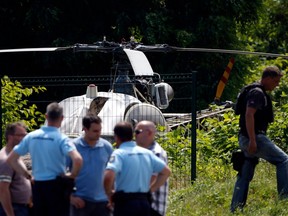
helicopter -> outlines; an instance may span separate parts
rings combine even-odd
[[[112,69],[115,71],[113,75],[113,81],[111,87],[108,92],[98,91],[98,87],[94,84],[90,84],[87,88],[86,94],[67,98],[59,102],[64,107],[64,115],[67,116],[63,121],[60,130],[64,133],[71,137],[77,136],[82,133],[82,117],[88,113],[92,113],[98,115],[102,120],[102,136],[106,138],[112,138],[114,133],[113,129],[116,123],[120,121],[128,121],[135,125],[138,122],[142,120],[148,120],[152,121],[157,125],[163,126],[165,131],[169,130],[166,120],[161,110],[168,108],[170,102],[174,96],[173,88],[167,83],[162,80],[160,74],[154,72],[145,54],[141,51],[133,49],[133,44],[118,44],[104,41],[100,43],[89,45],[77,44],[74,49],[77,52],[81,51],[94,50],[101,52],[113,52],[114,58],[114,65]],[[132,79],[128,76],[131,70],[133,74]]]
[[[170,46],[166,44],[144,45],[135,41],[133,36],[129,42],[122,41],[121,43],[110,42],[105,39],[92,44],[82,44],[78,43],[72,46],[64,47],[31,48],[11,49],[0,50],[0,53],[19,52],[42,52],[59,51],[71,49],[75,52],[89,52],[112,53],[114,61],[112,82],[108,91],[99,91],[98,86],[93,83],[87,86],[86,93],[80,95],[67,98],[59,102],[63,108],[65,117],[60,128],[61,132],[65,133],[70,137],[75,137],[82,134],[82,118],[88,113],[92,113],[98,115],[102,120],[102,136],[109,139],[113,137],[113,129],[116,123],[120,121],[128,121],[135,125],[138,122],[142,120],[149,120],[163,127],[165,132],[169,131],[172,125],[168,124],[170,116],[164,114],[161,110],[167,109],[174,96],[174,91],[170,85],[164,82],[159,74],[154,72],[144,52],[204,52],[236,54],[245,54],[275,57],[288,57],[280,54],[219,49],[195,48],[183,48]],[[220,98],[227,81],[227,70],[225,70],[223,76],[218,85],[215,99],[215,103],[219,103]],[[188,114],[188,118],[184,118],[183,122],[187,123],[191,121],[191,115]],[[230,72],[232,68],[230,63]]]

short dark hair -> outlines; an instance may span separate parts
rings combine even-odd
[[[133,138],[133,127],[131,123],[123,121],[124,122],[121,122],[117,123],[115,127],[114,128],[114,134],[123,142],[127,141],[131,141]]]
[[[49,121],[53,121],[57,120],[61,117],[63,116],[63,107],[61,107],[57,102],[53,102],[51,103],[47,106],[46,111],[47,118]]]
[[[265,68],[262,74],[262,78],[270,77],[275,78],[273,77],[283,76],[283,74],[280,69],[276,66],[269,66]]]
[[[82,120],[82,123],[83,127],[87,128],[88,129],[89,129],[92,123],[99,124],[103,123],[102,122],[101,118],[98,116],[93,114],[89,114],[85,116],[84,116]]]
[[[27,127],[24,123],[19,121],[20,122],[16,122],[7,124],[5,132],[5,139],[7,143],[8,141],[8,136],[10,135],[14,135],[17,127],[22,127],[26,129],[27,129]]]

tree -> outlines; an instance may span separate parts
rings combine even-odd
[[[25,99],[34,93],[38,93],[37,94],[46,90],[46,88],[40,86],[36,87],[32,86],[31,88],[23,87],[20,82],[16,81],[12,82],[6,75],[1,80],[1,99],[2,105],[1,103],[2,117],[1,119],[2,123],[2,143],[5,143],[3,133],[4,135],[5,128],[7,124],[13,122],[18,121],[22,121],[25,123],[29,130],[35,129],[39,124],[44,122],[44,116],[41,112],[37,111],[37,106],[34,104],[29,104],[29,100]]]
[[[264,0],[244,0],[240,1],[222,0],[211,1],[205,0],[181,0],[177,1],[165,0],[107,0],[101,8],[97,1],[88,0],[84,1],[78,0],[73,1],[61,0],[37,1],[25,0],[3,0],[0,4],[0,28],[5,30],[0,36],[0,48],[58,46],[65,46],[77,43],[91,43],[102,40],[104,35],[110,41],[120,42],[123,38],[128,40],[132,34],[137,40],[146,44],[165,43],[173,46],[236,49],[246,50],[248,43],[244,40],[239,40],[237,33],[242,32],[258,20],[258,15]],[[0,66],[4,73],[11,76],[8,72],[13,71],[13,76],[19,76],[23,74],[30,76],[42,76],[48,74],[52,76],[75,76],[101,74],[109,74],[111,66],[106,64],[111,58],[101,56],[94,53],[73,55],[66,52],[54,54],[21,54],[1,55]],[[216,90],[217,84],[231,56],[226,54],[188,53],[177,53],[165,54],[147,54],[155,72],[171,74],[198,71],[197,85],[198,109],[206,108],[208,103],[212,102],[215,95],[211,88]],[[243,56],[237,57],[233,72],[236,76],[231,76],[223,96],[223,100],[237,97],[236,93],[241,85],[238,80],[248,73],[247,68],[253,67],[253,61]],[[183,86],[183,89],[178,89],[177,94],[183,95],[191,91]]]
[[[259,8],[259,17],[252,26],[247,26],[241,33],[240,39],[244,42],[244,41],[248,42],[250,48],[256,50],[266,52],[282,53],[285,54],[288,49],[288,45],[287,41],[288,37],[287,32],[288,29],[286,24],[288,20],[288,12],[287,14],[288,6],[288,2],[284,0],[263,0],[263,7]]]

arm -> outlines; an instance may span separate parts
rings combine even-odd
[[[69,152],[69,155],[72,161],[72,167],[71,174],[67,176],[74,179],[78,174],[82,166],[83,162],[83,160],[81,156],[77,150],[73,150]]]
[[[70,195],[70,203],[78,209],[79,208],[84,208],[85,206],[85,202],[82,198],[74,196],[75,195]]]
[[[151,176],[150,185],[154,184],[155,180],[156,182],[157,176],[158,175],[153,175]]]
[[[245,115],[246,123],[246,127],[249,139],[248,153],[251,154],[255,153],[257,150],[256,140],[254,127],[255,123],[254,122],[254,115],[257,110],[256,109],[251,107],[247,107]]]
[[[112,170],[107,169],[106,171],[105,169],[104,178],[104,186],[105,192],[109,200],[111,201],[113,199],[111,199],[114,192],[113,190],[114,188],[115,174],[116,173]]]
[[[150,188],[151,192],[155,192],[158,188],[164,184],[168,178],[170,176],[171,172],[170,168],[167,166],[165,166],[162,171],[158,174],[156,180],[152,184]]]
[[[11,198],[10,191],[9,186],[10,188],[10,183],[8,182],[0,182],[0,202],[7,216],[14,216],[14,212],[13,210]]]
[[[31,175],[28,171],[24,163],[20,163],[20,161],[18,160],[20,156],[14,151],[13,151],[8,155],[7,162],[17,173],[18,173],[26,177],[26,178],[31,180],[32,176]]]

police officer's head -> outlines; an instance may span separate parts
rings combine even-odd
[[[270,91],[272,91],[275,87],[279,85],[280,80],[283,75],[283,74],[280,69],[276,66],[269,66],[265,68],[262,74],[261,80],[261,84],[264,86],[265,90]]]
[[[133,138],[133,127],[131,123],[122,121],[124,122],[118,122],[114,128],[114,136],[117,146],[118,146],[122,143],[127,141],[131,141]]]
[[[53,102],[48,105],[46,109],[46,113],[45,116],[48,122],[48,126],[52,126],[59,127],[61,126],[61,123],[63,119],[63,109],[57,102]]]

